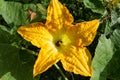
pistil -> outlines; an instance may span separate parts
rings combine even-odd
[[[58,47],[60,47],[62,43],[62,41],[60,40],[58,41],[54,44]]]

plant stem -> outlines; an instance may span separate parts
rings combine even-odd
[[[72,73],[70,73],[72,78],[72,80],[74,80],[74,77]]]
[[[27,49],[23,47],[20,48],[20,49],[28,51],[30,54],[37,56],[38,54],[35,52],[31,50]]]
[[[62,71],[57,64],[54,64],[54,65],[60,73],[65,80],[69,80],[68,79]]]

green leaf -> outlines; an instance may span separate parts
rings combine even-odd
[[[17,80],[15,78],[11,76],[11,72],[7,72],[6,74],[5,72],[5,76],[4,74],[0,79],[1,80]]]
[[[8,24],[17,25],[25,24],[25,17],[26,19],[25,14],[23,11],[24,10],[20,10],[22,9],[22,4],[13,2],[7,2],[7,1],[3,3],[2,6],[3,10],[1,12],[2,15],[5,20]]]
[[[120,25],[120,16],[117,20],[117,21]]]
[[[104,14],[105,10],[105,9],[101,1],[99,0],[83,0],[84,5],[88,8],[89,8],[94,12],[102,14]]]
[[[112,58],[104,70],[106,70],[108,74],[107,75],[108,79],[113,80],[119,80],[120,78],[120,48],[116,50]]]
[[[111,27],[110,28],[111,23],[109,21],[107,22],[106,20],[104,27],[105,25],[105,29],[104,33],[107,37],[111,37],[110,36],[112,32]]]
[[[118,17],[117,12],[116,12],[112,10],[111,13],[111,26],[115,25],[117,22]]]
[[[46,8],[41,4],[37,4],[38,8],[38,9],[41,13],[42,15],[46,16],[47,14]]]
[[[0,80],[33,80],[32,72],[34,60],[34,57],[28,54],[28,53],[24,51],[24,53],[23,53],[19,52],[19,48],[18,50],[17,48],[12,46],[8,44],[0,44]],[[25,58],[20,57],[22,56]],[[24,54],[24,57],[23,55]]]
[[[19,37],[21,36],[17,35],[16,31],[12,29],[16,28],[14,27],[10,30],[8,30],[5,26],[1,25],[0,26],[0,43],[9,44],[10,44],[17,47],[24,45],[29,46],[29,42],[28,42],[25,40],[21,38]],[[13,33],[14,33],[14,34],[13,35]]]
[[[3,8],[4,0],[0,0],[0,16],[2,14]]]
[[[119,49],[120,47],[120,30],[119,25],[118,27],[117,25],[118,29],[115,29],[112,36],[111,35],[111,39],[114,44],[116,49]]]
[[[38,10],[41,14],[42,16],[43,14],[42,18],[45,19],[46,19],[47,13],[47,11],[45,7],[41,4],[37,4]]]
[[[11,43],[11,39],[13,39],[13,37],[8,31],[5,27],[6,26],[1,26],[0,24],[0,43],[4,43],[8,44],[6,43],[10,44]]]
[[[5,26],[1,25],[0,26],[0,30],[6,31],[6,32],[10,33],[10,32]]]
[[[7,24],[16,25],[23,25],[28,23],[27,19],[26,21],[28,15],[26,13],[27,8],[28,9],[32,9],[36,11],[36,5],[32,4],[26,4],[24,5],[20,3],[16,2],[11,2],[5,1],[1,4],[0,8],[1,10],[0,11],[0,15],[1,13],[3,17],[7,23]]]
[[[110,39],[108,39],[103,35],[102,35],[99,40],[99,42],[95,52],[95,56],[94,56],[92,64],[93,70],[93,77],[92,75],[91,80],[106,80],[107,78],[107,72],[108,71],[104,70],[109,62],[111,60],[114,53],[113,49],[113,45]]]

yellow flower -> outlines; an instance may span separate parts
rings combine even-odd
[[[46,23],[44,25],[42,22],[38,22],[30,24],[23,26],[18,29],[18,33],[25,39],[28,41],[29,41],[34,45],[41,49],[40,51],[37,59],[34,66],[33,75],[35,76],[39,74],[44,72],[54,64],[61,60],[63,67],[66,71],[73,72],[76,74],[79,74],[85,76],[90,76],[92,75],[91,60],[91,55],[87,48],[85,47],[91,44],[96,34],[97,29],[99,25],[99,20],[95,20],[86,22],[78,23],[75,25],[71,24],[73,23],[73,18],[66,7],[61,4],[58,0],[51,0],[49,6],[48,6]]]

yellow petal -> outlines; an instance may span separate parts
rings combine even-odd
[[[97,30],[99,25],[99,20],[94,20],[92,21],[88,21],[80,23],[78,23],[75,25],[76,29],[77,34],[76,32],[77,35],[77,39],[75,39],[80,41],[76,42],[78,41],[75,42],[80,43],[84,46],[87,46],[91,44],[94,39],[96,35]]]
[[[44,28],[44,24],[40,23],[41,22],[38,22],[34,23],[23,26],[20,27],[17,32],[25,39],[28,41],[29,41],[34,45],[40,48],[41,47],[46,45],[44,44],[48,44],[49,41],[52,41],[52,37],[50,33]]]
[[[41,48],[40,52],[36,61],[34,65],[33,75],[35,76],[45,71],[53,65],[53,64],[57,63],[60,59],[60,54],[58,54],[57,49],[55,49],[53,44],[49,44],[49,45],[44,46],[46,47]]]
[[[46,22],[45,26],[46,25],[48,29],[57,30],[55,29],[60,29],[64,26],[62,25],[65,24],[72,23],[73,22],[73,18],[71,14],[69,13],[68,9],[64,6],[57,0],[50,0],[50,4],[49,4],[48,8],[47,12],[48,10],[47,14],[47,18]]]
[[[79,74],[85,76],[91,76],[92,75],[91,60],[91,56],[89,52],[85,47],[83,48],[77,48],[73,46],[71,47],[67,50],[66,49],[66,54],[65,52],[63,59],[62,57],[61,61],[63,65],[64,69],[70,72],[74,72],[75,74]]]

